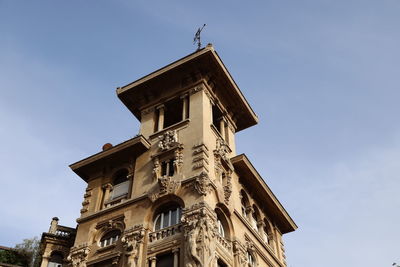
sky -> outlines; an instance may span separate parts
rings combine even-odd
[[[202,34],[203,44],[212,43],[259,118],[259,124],[236,134],[237,151],[247,155],[297,224],[298,230],[284,236],[288,267],[364,267],[391,266],[393,262],[400,262],[400,163],[400,52],[400,0],[331,0],[197,1],[59,0],[44,1],[0,0],[0,230],[0,245],[11,246],[46,231],[53,216],[60,217],[60,224],[75,227],[84,193],[85,183],[69,169],[68,165],[100,151],[104,143],[118,144],[138,134],[138,122],[116,96],[116,87],[125,85],[194,51],[193,36],[199,26],[207,24]]]

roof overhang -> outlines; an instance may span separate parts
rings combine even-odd
[[[258,119],[256,115],[245,98],[224,64],[212,46],[209,45],[204,48],[174,62],[123,87],[117,88],[117,95],[125,105],[136,117],[139,121],[141,118],[141,110],[146,108],[147,100],[153,96],[162,97],[168,94],[167,90],[167,85],[174,81],[191,75],[197,71],[208,73],[207,78],[212,78],[215,85],[213,93],[219,97],[219,99],[232,116],[238,131],[245,129],[258,123]]]
[[[230,159],[235,169],[235,172],[238,173],[241,182],[248,188],[257,188],[257,190],[252,190],[251,192],[255,197],[259,199],[264,203],[263,208],[267,210],[271,217],[276,218],[276,222],[282,234],[286,233],[291,232],[297,229],[297,226],[287,212],[260,175],[248,159],[245,154],[241,154]]]
[[[131,139],[112,147],[111,148],[93,155],[89,157],[72,164],[69,167],[78,175],[85,181],[88,182],[91,173],[95,172],[101,168],[103,168],[105,164],[111,164],[119,161],[123,158],[133,158],[137,157],[149,149],[151,145],[148,140],[141,135]]]

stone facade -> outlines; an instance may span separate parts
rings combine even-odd
[[[236,155],[235,134],[257,123],[258,119],[212,46],[208,46],[132,83],[117,89],[118,97],[141,123],[139,135],[116,146],[108,144],[103,147],[103,151],[71,165],[71,169],[87,183],[73,246],[69,249],[64,263],[73,267],[94,266],[166,267],[251,266],[286,266],[282,235],[297,229],[295,224],[244,154]],[[52,248],[46,246],[45,252],[48,256]],[[42,267],[47,267],[47,262],[43,261]]]

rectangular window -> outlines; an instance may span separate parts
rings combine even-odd
[[[179,122],[183,120],[183,99],[182,99],[178,97],[169,101],[164,104],[164,128],[168,127]]]
[[[174,159],[168,159],[170,160],[163,161],[161,164],[161,175],[164,176],[173,176],[174,174]]]
[[[123,196],[128,194],[129,192],[129,190],[130,180],[123,182],[119,184],[113,186],[113,189],[111,193],[111,199],[115,199]]]

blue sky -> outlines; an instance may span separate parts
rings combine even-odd
[[[0,245],[13,246],[24,238],[38,236],[48,228],[51,217],[58,216],[61,224],[74,226],[80,210],[85,184],[69,169],[68,165],[96,152],[107,142],[117,144],[138,134],[138,122],[116,97],[115,89],[194,51],[192,39],[197,27],[207,24],[202,36],[204,44],[211,41],[260,119],[260,124],[237,134],[238,153],[246,153],[299,226],[298,230],[285,236],[288,267],[389,266],[395,261],[400,262],[400,200],[399,196],[400,150],[400,53],[400,0],[373,0],[233,1],[147,1],[107,0],[34,1],[0,0],[0,167],[1,195]]]

